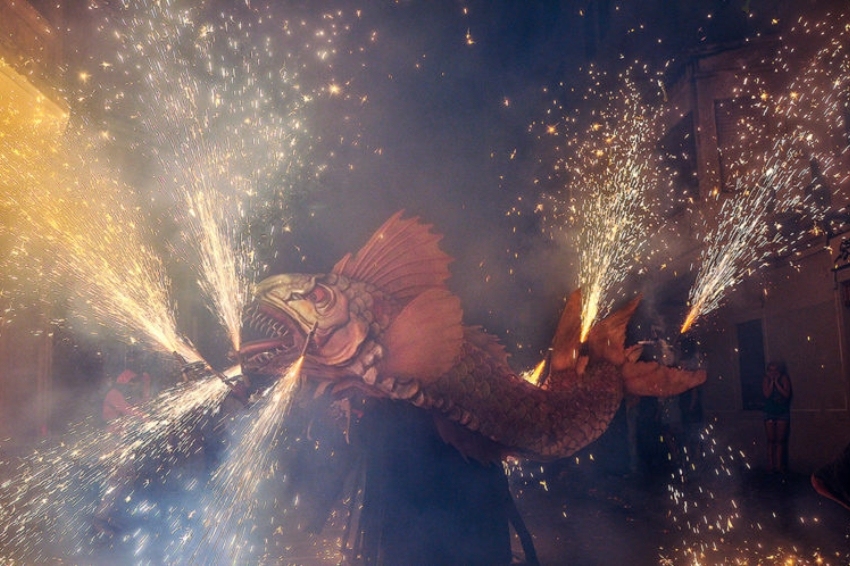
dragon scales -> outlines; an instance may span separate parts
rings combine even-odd
[[[349,392],[406,401],[432,412],[442,436],[466,454],[485,460],[515,454],[541,461],[569,456],[595,440],[605,431],[626,394],[656,396],[676,395],[705,381],[705,371],[689,371],[638,360],[642,347],[624,348],[626,326],[638,304],[638,298],[594,326],[583,344],[579,341],[581,292],[571,294],[557,328],[544,374],[537,384],[528,382],[510,368],[504,347],[480,328],[463,326],[460,300],[446,286],[451,258],[438,247],[441,237],[415,218],[403,219],[401,211],[392,216],[354,256],[347,254],[328,274],[280,274],[260,281],[243,317],[243,346],[239,354],[245,374],[279,376],[304,353],[302,374],[316,385],[316,394],[345,395]]]

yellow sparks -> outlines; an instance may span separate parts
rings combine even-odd
[[[809,232],[807,226],[818,226],[829,203],[830,195],[813,191],[807,194],[802,188],[823,185],[840,185],[835,176],[842,174],[839,160],[829,141],[842,117],[843,99],[837,94],[846,90],[848,79],[846,72],[850,59],[847,47],[848,34],[839,30],[836,37],[832,37],[788,84],[785,96],[778,96],[770,105],[766,104],[744,124],[747,135],[736,149],[746,167],[734,177],[734,193],[723,201],[713,229],[708,230],[704,238],[696,279],[689,293],[689,308],[681,328],[682,333],[687,332],[701,317],[720,307],[726,294],[774,253],[787,252]],[[774,64],[777,68],[787,67],[781,52]],[[778,133],[769,122],[785,125]],[[766,103],[771,97],[763,93],[759,98]],[[794,218],[806,219],[807,223],[793,222]],[[836,92],[824,92],[825,84]],[[809,101],[805,104],[798,104],[804,98]],[[759,115],[768,117],[767,124]]]

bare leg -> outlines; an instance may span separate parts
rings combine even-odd
[[[838,503],[850,511],[850,444],[848,444],[841,455],[814,472],[811,476],[811,482],[817,493]]]
[[[767,442],[768,460],[769,471],[774,472],[779,470],[779,466],[777,460],[777,441],[778,437],[777,430],[777,421],[773,420],[765,420],[764,422]]]
[[[787,472],[787,450],[790,426],[789,420],[776,420],[776,462],[777,470],[783,473]]]

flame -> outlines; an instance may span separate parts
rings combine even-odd
[[[531,372],[523,375],[524,379],[530,383],[537,385],[540,385],[543,377],[543,372],[546,366],[546,358],[542,359]]]

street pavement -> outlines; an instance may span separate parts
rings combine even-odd
[[[818,496],[811,487],[808,476],[801,474],[770,475],[758,470],[749,470],[739,475],[718,474],[713,470],[683,478],[677,473],[653,477],[612,475],[590,476],[573,468],[561,473],[558,479],[515,487],[517,503],[534,538],[537,555],[542,566],[691,565],[850,565],[850,512],[835,503]],[[522,554],[515,539],[516,563],[522,563]]]

